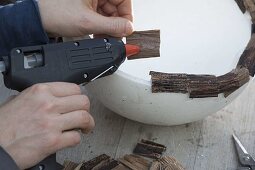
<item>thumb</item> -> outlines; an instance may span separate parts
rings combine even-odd
[[[124,37],[129,35],[132,34],[133,30],[133,26],[132,22],[125,18],[119,17],[106,17],[96,13],[96,14],[93,21],[95,26],[93,30],[93,33],[96,34],[105,34],[116,37]]]

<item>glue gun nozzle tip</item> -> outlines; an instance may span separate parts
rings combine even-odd
[[[139,53],[140,51],[140,47],[136,45],[127,44],[125,45],[126,51],[126,56],[127,58],[131,58],[131,56],[133,56]]]

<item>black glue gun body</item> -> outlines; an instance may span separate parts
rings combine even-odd
[[[3,57],[5,68],[4,73],[3,71],[5,87],[20,91],[24,90],[26,88],[38,83],[51,82],[69,82],[79,84],[90,82],[94,80],[114,73],[125,60],[126,54],[125,46],[123,42],[114,38],[103,39],[88,39],[72,42],[59,43],[36,46],[16,48],[11,51],[9,57]]]

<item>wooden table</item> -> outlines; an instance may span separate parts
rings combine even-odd
[[[152,140],[167,145],[168,148],[166,154],[176,157],[184,166],[188,170],[235,170],[238,165],[238,161],[236,155],[234,146],[231,135],[235,131],[239,136],[244,145],[251,154],[255,157],[255,83],[253,80],[247,88],[232,104],[215,114],[200,121],[180,126],[169,127],[151,126],[128,120],[114,113],[102,105],[95,98],[91,97],[91,113],[94,117],[96,122],[96,127],[92,134],[84,136],[80,145],[74,148],[66,149],[58,153],[58,161],[62,162],[66,159],[72,160],[76,162],[89,159],[104,153],[116,158],[120,157],[131,152],[137,142],[142,138]],[[2,102],[11,95],[16,93],[5,88],[2,81],[0,84],[0,101]]]

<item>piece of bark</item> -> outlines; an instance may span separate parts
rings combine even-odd
[[[110,158],[110,156],[103,154],[93,159],[83,163],[81,168],[79,169],[82,170],[91,170],[101,162],[107,160],[111,159]]]
[[[148,167],[149,169],[151,163],[147,160],[139,156],[133,155],[126,155],[125,154],[124,159],[134,165],[138,168],[142,170],[148,170]]]
[[[244,1],[242,0],[235,0],[235,1],[239,7],[242,12],[245,13],[246,9],[244,3]]]
[[[161,166],[161,163],[157,161],[154,161],[151,166],[149,170],[160,170]]]
[[[157,159],[161,157],[163,153],[166,149],[167,148],[163,145],[157,144],[151,141],[152,142],[148,142],[148,141],[144,143],[143,141],[145,140],[140,141],[142,142],[137,143],[137,144],[133,152],[134,153],[138,155],[139,155],[150,158]]]
[[[119,162],[115,160],[111,160],[111,161],[98,169],[99,170],[111,170],[116,167],[120,164]]]
[[[92,170],[101,170],[99,169],[109,164],[111,160],[109,159],[107,159],[102,161],[94,167],[93,166]]]
[[[247,10],[248,10],[250,14],[252,19],[252,23],[255,23],[255,4],[253,0],[243,0],[244,5]]]
[[[142,157],[138,155],[130,154],[131,155],[127,155],[123,158],[127,160],[131,158],[133,158],[131,159],[147,167],[150,166],[151,162],[149,160],[145,159]]]
[[[248,45],[247,45],[246,49],[241,56],[237,66],[237,68],[240,68],[244,67],[248,69],[249,70],[249,74],[253,77],[254,77],[255,71],[255,35],[254,33],[251,37],[251,38]]]
[[[174,93],[189,93],[191,99],[192,98],[196,98],[213,97],[217,97],[219,92],[217,79],[215,76],[211,75],[199,75],[179,74],[175,74],[165,73],[155,72],[151,71],[150,73],[152,82],[152,92],[155,93],[161,93],[165,92]]]
[[[218,97],[218,94],[224,93],[226,97],[249,81],[250,77],[249,76],[249,70],[243,67],[244,68],[238,68],[229,73],[222,76],[216,77],[212,75],[198,75],[178,74],[174,74],[154,72],[150,72],[152,83],[152,92],[155,93],[189,93],[189,97],[192,98]]]
[[[73,170],[80,164],[76,163],[75,163],[71,161],[64,161],[64,165],[63,163],[64,169],[62,170]]]
[[[126,36],[126,40],[127,44],[134,45],[136,45],[140,47],[140,53],[129,58],[129,60],[144,58],[159,57],[160,57],[160,30],[149,30],[147,31],[136,31],[131,35],[127,37]]]
[[[121,164],[119,164],[119,165],[112,169],[113,170],[129,170],[131,169]]]
[[[83,163],[82,163],[78,165],[74,170],[80,170],[83,165]]]
[[[188,86],[187,88],[189,93],[189,97],[192,98],[197,98],[214,97],[218,97],[219,92],[217,79],[216,76],[210,75],[187,75],[188,81]]]
[[[120,158],[119,161],[121,163],[127,167],[132,170],[142,170],[140,168],[135,165],[134,165],[128,161],[123,158]]]
[[[184,167],[174,158],[169,156],[165,156],[153,162],[151,168],[150,166],[150,170],[162,170],[160,169],[169,170],[184,170]]]
[[[225,96],[228,96],[230,91],[232,93],[234,91],[238,89],[245,84],[250,80],[249,73],[249,72],[246,68],[242,68],[240,69],[236,69],[231,72],[219,77],[218,76],[219,86],[219,92],[225,94]]]
[[[153,141],[142,139],[141,142],[145,144],[148,144],[160,147],[164,149],[164,152],[167,148],[165,145],[157,143]]]
[[[186,93],[188,92],[187,88],[188,84],[187,74],[164,74],[157,72],[150,71],[152,72],[150,72],[152,83],[152,93],[166,92],[175,93]]]

